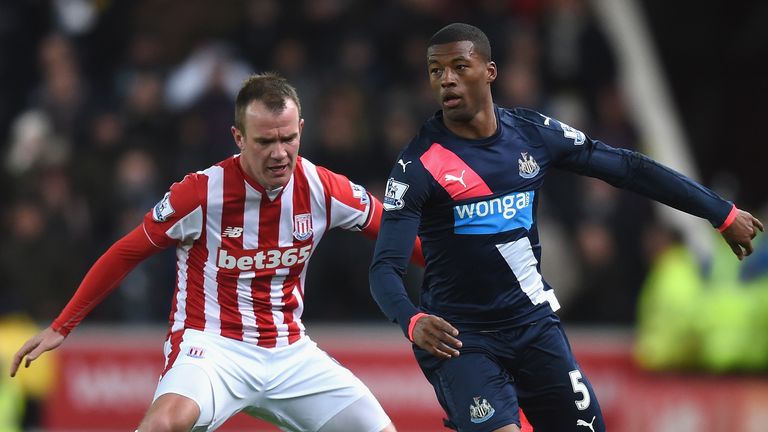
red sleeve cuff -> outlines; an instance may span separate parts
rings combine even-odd
[[[722,233],[724,231],[733,223],[736,218],[738,214],[738,209],[734,203],[730,212],[727,217],[723,223],[718,229],[718,231]]]
[[[420,312],[415,315],[410,319],[408,329],[408,337],[411,342],[413,342],[413,332],[416,322],[422,317],[427,315],[426,313]]]
[[[55,319],[50,326],[53,330],[62,335],[66,337],[70,333],[72,329],[70,328],[71,329],[66,328],[58,323],[57,323]]]

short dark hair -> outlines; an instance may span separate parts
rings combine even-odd
[[[235,105],[235,127],[244,133],[244,119],[247,106],[254,101],[260,101],[272,112],[279,113],[286,109],[286,99],[293,100],[297,107],[299,115],[301,115],[301,107],[298,95],[295,88],[289,84],[287,80],[278,74],[273,72],[252,75],[246,79],[237,94]]]
[[[463,23],[452,23],[439,30],[433,35],[429,41],[428,46],[461,41],[468,41],[472,42],[477,53],[484,57],[489,61],[491,60],[491,48],[489,40],[485,33],[477,27]]]

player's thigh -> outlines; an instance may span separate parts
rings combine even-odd
[[[163,375],[158,384],[153,400],[158,402],[163,395],[179,395],[193,401],[199,407],[199,416],[194,424],[195,430],[213,430],[217,428],[233,415],[243,409],[250,402],[242,396],[255,392],[251,386],[241,374],[242,369],[259,369],[257,362],[252,364],[233,355],[231,343],[216,335],[210,335],[194,330],[187,329],[179,339],[178,346],[174,347],[170,341],[166,345],[166,354],[168,369]]]
[[[198,366],[183,363],[175,365],[168,370],[161,379],[156,389],[152,404],[141,424],[147,428],[140,428],[140,431],[169,430],[180,430],[175,427],[166,430],[163,425],[174,424],[172,425],[183,424],[187,426],[186,430],[203,431],[207,430],[213,419],[215,410],[212,384],[208,373]]]
[[[536,432],[588,432],[591,428],[595,432],[605,431],[605,427],[598,401],[592,386],[574,358],[564,332],[558,322],[549,322],[545,320],[538,329],[539,333],[528,345],[519,362],[520,366],[515,372],[519,401],[529,421]]]
[[[462,351],[460,356],[448,360],[436,361],[425,351],[416,348],[416,354],[423,371],[435,390],[438,400],[448,416],[447,426],[460,431],[493,431],[499,429],[503,431],[512,431],[511,425],[518,426],[520,423],[516,389],[507,372],[493,357],[486,353]]]
[[[329,420],[317,432],[396,432],[394,427],[373,395],[369,393],[363,396],[342,410]],[[370,418],[375,416],[380,420],[376,422],[372,422]]]
[[[359,408],[351,411],[349,419],[356,422],[360,431],[380,431],[391,421],[369,390],[354,374],[317,347],[312,341],[296,342],[301,345],[289,355],[279,361],[286,366],[274,380],[280,384],[268,390],[265,401],[257,408],[248,408],[247,413],[262,418],[269,417],[272,422],[290,430],[305,431],[317,431],[330,420],[362,398],[366,398],[370,403],[362,403]]]

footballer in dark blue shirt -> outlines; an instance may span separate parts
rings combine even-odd
[[[595,177],[710,221],[722,234],[740,260],[752,252],[752,239],[763,226],[759,220],[692,180],[640,154],[608,146],[555,119],[527,109],[504,109],[493,104],[490,86],[498,74],[486,35],[474,26],[456,23],[439,30],[430,41],[427,54],[430,83],[442,109],[426,122],[395,163],[385,191],[383,216],[370,274],[371,292],[388,319],[397,322],[413,344],[416,358],[448,416],[446,424],[460,431],[518,431],[520,425],[518,409],[522,408],[536,432],[605,431],[605,425],[594,390],[574,358],[555,311],[560,308],[555,293],[541,275],[539,235],[536,222],[540,188],[548,171],[555,168]],[[409,299],[402,280],[417,234],[421,239],[426,266],[418,309]]]

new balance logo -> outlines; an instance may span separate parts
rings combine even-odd
[[[228,227],[222,232],[222,237],[237,238],[241,236],[243,232],[243,228],[241,227]]]
[[[462,170],[461,174],[459,177],[449,174],[445,174],[444,179],[446,181],[458,181],[465,188],[467,187],[465,183],[463,178],[466,170]]]
[[[404,174],[406,169],[407,164],[409,164],[413,162],[411,161],[404,162],[404,160],[403,159],[399,159],[398,162],[402,167]]]
[[[596,418],[594,415],[592,421],[588,423],[584,420],[578,419],[576,425],[579,426],[583,426],[587,427],[594,432],[595,432],[594,427],[593,429],[593,424]]]

